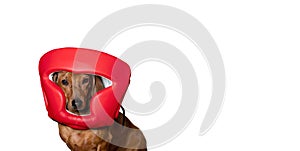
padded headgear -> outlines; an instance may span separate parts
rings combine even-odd
[[[109,126],[113,124],[114,120],[118,115],[120,106],[130,81],[130,68],[128,64],[117,58],[106,53],[94,50],[81,48],[62,48],[58,49],[52,50],[42,56],[39,63],[39,71],[42,89],[45,103],[48,114],[49,117],[58,122],[76,129],[82,129],[97,128],[105,126]],[[101,90],[94,95],[90,101],[90,114],[82,116],[69,113],[66,109],[66,98],[64,93],[59,86],[49,79],[50,74],[58,71],[66,71],[75,73],[94,74],[104,77],[112,81],[112,85],[111,86]]]

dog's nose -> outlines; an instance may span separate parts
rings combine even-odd
[[[83,103],[81,99],[75,98],[77,99],[73,99],[72,102],[72,106],[75,110],[76,109],[80,108]]]

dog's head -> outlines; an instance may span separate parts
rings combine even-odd
[[[85,115],[90,113],[90,100],[95,93],[100,90],[104,88],[103,82],[99,76],[87,74],[77,74],[69,72],[63,71],[59,71],[61,72],[56,72],[52,74],[52,79],[63,91],[65,95],[66,99],[66,110],[74,114],[79,115]]]

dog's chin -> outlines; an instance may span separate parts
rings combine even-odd
[[[84,116],[85,115],[89,115],[90,113],[89,109],[88,108],[78,109],[70,109],[66,108],[67,112],[71,113],[71,114]]]
[[[91,112],[87,109],[83,109],[85,110],[77,110],[76,113],[77,111],[77,115],[86,116],[84,115],[89,115],[90,113]]]

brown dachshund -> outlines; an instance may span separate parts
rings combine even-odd
[[[118,117],[115,121],[113,125],[96,129],[82,130],[77,130],[62,124],[58,124],[59,128],[59,134],[62,139],[72,151],[147,151],[146,144],[146,140],[143,134],[127,117],[120,113]],[[65,94],[66,100],[66,110],[74,114],[80,115],[89,114],[89,102],[93,95],[98,91],[104,88],[104,85],[101,78],[99,76],[84,74],[76,74],[69,72],[63,71],[52,73],[52,80],[62,89]],[[126,129],[120,124],[126,126]],[[122,147],[126,146],[126,148]]]

